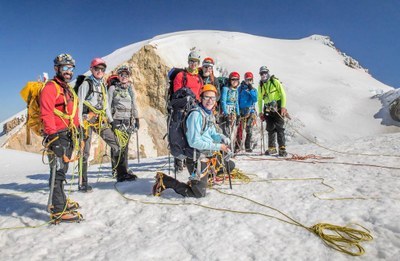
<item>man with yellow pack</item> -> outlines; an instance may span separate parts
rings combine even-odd
[[[64,184],[68,168],[68,164],[74,149],[74,139],[77,140],[77,127],[79,126],[77,102],[77,97],[68,83],[72,78],[75,65],[74,59],[68,54],[60,54],[54,60],[54,68],[56,75],[52,80],[47,82],[41,91],[39,99],[40,107],[40,115],[43,125],[43,130],[47,144],[47,148],[53,153],[49,154],[50,167],[51,171],[50,182],[51,186],[48,207],[51,212],[51,218],[56,222],[76,222],[82,220],[82,216],[76,209],[80,206],[75,202],[68,200],[64,191]]]

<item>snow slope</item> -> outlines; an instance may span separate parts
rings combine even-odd
[[[89,177],[94,189],[93,193],[83,194],[76,191],[76,183],[70,181],[67,190],[72,190],[70,196],[81,204],[81,212],[86,220],[78,224],[45,225],[39,228],[6,230],[0,230],[0,259],[5,260],[208,260],[353,260],[354,258],[333,250],[325,246],[320,239],[304,229],[268,217],[217,211],[193,205],[160,205],[165,204],[197,204],[226,209],[258,212],[286,219],[276,212],[248,201],[220,193],[215,190],[209,190],[206,199],[186,199],[167,189],[159,199],[150,195],[155,171],[163,169],[167,174],[168,160],[164,157],[144,160],[139,164],[130,161],[130,167],[136,171],[140,178],[137,182],[119,183],[116,186],[126,198],[122,197],[114,188],[114,181],[110,177],[109,165],[91,167]],[[296,145],[291,148],[291,152],[303,155],[312,154],[336,157],[329,160],[319,160],[326,163],[311,163],[283,161],[259,156],[238,156],[236,162],[238,167],[251,177],[253,181],[266,181],[233,186],[232,192],[226,184],[218,187],[224,192],[237,194],[276,208],[307,226],[322,222],[344,226],[350,223],[357,223],[370,230],[375,240],[362,244],[366,251],[362,260],[397,260],[400,253],[400,232],[399,221],[400,205],[399,158],[379,156],[372,157],[334,154],[313,145]],[[0,179],[0,227],[36,226],[49,221],[46,210],[48,169],[42,163],[39,155],[0,149],[1,174]],[[326,144],[340,151],[359,152],[377,154],[400,154],[399,133],[357,139],[350,143]],[[323,178],[326,184],[334,188],[334,192],[318,194],[322,198],[365,198],[341,200],[320,200],[312,194],[329,190],[317,180],[301,180],[273,181],[273,179],[300,179],[304,178]],[[375,167],[338,164],[344,162],[375,165]],[[186,180],[186,173],[177,178]],[[392,169],[376,166],[397,167]]]

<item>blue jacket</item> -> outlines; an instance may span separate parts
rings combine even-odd
[[[223,114],[226,115],[230,114],[234,109],[235,111],[236,115],[240,115],[238,99],[238,94],[237,89],[232,88],[230,87],[224,86],[222,89],[221,97],[220,102]]]
[[[257,89],[253,87],[250,91],[249,89],[245,82],[242,82],[238,89],[239,103],[239,108],[243,115],[245,111],[249,109],[250,114],[255,112],[255,105],[257,102],[258,97],[257,94]]]
[[[221,148],[221,142],[224,135],[217,132],[215,125],[215,120],[213,114],[209,114],[204,111],[200,106],[197,109],[191,112],[187,118],[186,123],[187,130],[186,135],[187,140],[190,147],[197,149],[201,152],[210,152],[219,151]],[[206,121],[205,126],[203,123],[204,119]],[[205,127],[203,131],[204,125]]]

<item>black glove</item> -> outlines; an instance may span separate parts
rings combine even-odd
[[[50,141],[49,148],[57,157],[62,157],[64,154],[64,149],[61,143],[60,138],[58,134],[53,134],[48,136],[47,140],[48,144]]]
[[[139,121],[139,118],[135,118],[135,127],[138,131],[140,127]]]
[[[248,89],[249,91],[253,89],[253,88],[252,84],[248,84]]]

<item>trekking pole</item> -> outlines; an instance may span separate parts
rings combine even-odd
[[[136,136],[137,150],[137,156],[138,164],[140,163],[140,159],[139,146],[139,140],[138,129],[136,129]]]
[[[230,172],[231,172],[230,168],[230,164],[229,163],[230,159],[233,154],[232,152],[228,152],[224,158],[224,163],[227,162],[227,168],[229,183],[231,191],[232,189],[232,185],[231,176]]]
[[[80,156],[78,160],[78,189],[81,185],[82,187],[82,179],[83,163],[83,159],[85,146],[84,135],[84,131],[82,125],[79,129],[79,136]]]
[[[168,175],[170,176],[171,161],[171,155],[169,151],[168,156],[168,166],[169,164],[168,171]]]
[[[261,156],[263,153],[265,148],[264,139],[264,131],[263,122],[261,119],[261,146],[260,144],[261,150]]]
[[[53,208],[53,204],[52,200],[54,189],[55,184],[56,170],[57,168],[56,157],[55,154],[52,160],[51,171],[51,176],[50,189],[48,201],[47,208],[48,212],[51,213],[51,209]]]

